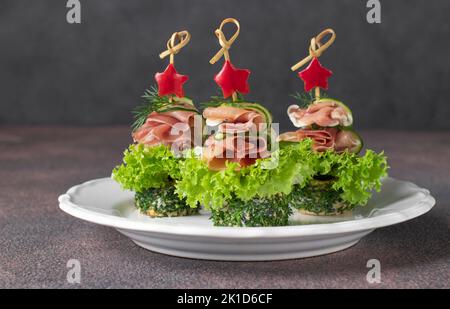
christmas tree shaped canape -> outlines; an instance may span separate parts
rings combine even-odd
[[[179,166],[182,159],[179,153],[193,147],[193,129],[195,116],[199,114],[191,99],[185,97],[183,86],[189,76],[177,73],[174,64],[174,56],[190,41],[190,34],[186,31],[174,32],[167,44],[167,50],[160,54],[160,59],[170,56],[170,62],[164,72],[154,74],[158,88],[153,87],[145,92],[143,98],[146,102],[134,110],[135,119],[132,135],[134,142],[124,153],[123,164],[113,170],[112,177],[125,188],[135,192],[135,205],[143,213],[153,217],[181,216],[194,214],[198,212],[198,205],[190,206],[175,193],[175,183],[180,177]]]
[[[264,185],[263,178],[259,179],[261,183],[253,183],[257,173],[264,173],[261,160],[270,158],[270,141],[272,117],[269,111],[260,104],[244,100],[243,95],[248,93],[250,89],[248,82],[250,70],[237,68],[230,60],[229,49],[238,36],[240,29],[239,21],[232,18],[226,18],[215,32],[221,48],[210,61],[212,65],[223,57],[224,61],[222,68],[219,73],[215,75],[214,80],[221,89],[223,97],[213,97],[210,102],[204,104],[203,116],[206,120],[206,124],[213,133],[207,135],[201,156],[181,169],[184,177],[178,184],[179,191],[195,204],[199,202],[212,211],[212,219],[215,225],[226,226],[262,226],[287,225],[290,210],[282,195],[275,190],[268,190],[265,194],[259,193],[257,187]],[[235,24],[236,30],[232,37],[228,40],[223,33],[223,28],[228,23]],[[195,160],[202,161],[195,164]],[[252,190],[251,185],[255,186]]]
[[[257,158],[268,157],[267,146],[267,141],[263,133],[267,130],[271,123],[271,115],[261,104],[245,102],[242,96],[250,91],[248,81],[250,74],[250,70],[236,68],[231,62],[228,50],[239,34],[240,26],[237,20],[230,18],[223,21],[215,33],[222,48],[210,61],[212,65],[223,56],[225,61],[219,73],[215,75],[214,80],[222,90],[223,98],[216,98],[211,102],[204,104],[205,108],[203,115],[208,126],[217,128],[217,133],[208,137],[206,141],[203,156],[211,170],[225,170],[227,162],[237,162],[241,168],[255,163]],[[230,40],[226,40],[222,30],[223,26],[228,23],[236,24],[237,30]]]
[[[312,154],[311,158],[316,158],[317,171],[313,174],[309,183],[295,186],[293,192],[289,195],[290,205],[304,213],[320,215],[337,215],[351,210],[355,207],[366,203],[368,198],[370,189],[374,187],[379,189],[381,177],[385,175],[386,167],[386,161],[382,154],[378,155],[368,150],[364,156],[358,156],[363,146],[361,138],[352,128],[353,120],[352,112],[346,105],[339,101],[328,97],[321,97],[320,88],[328,90],[328,78],[332,75],[331,71],[322,66],[318,59],[323,53],[335,40],[335,32],[331,29],[326,29],[317,36],[311,39],[308,56],[295,65],[291,69],[295,71],[309,62],[308,66],[297,74],[304,83],[304,90],[310,96],[297,96],[303,105],[290,105],[287,112],[292,124],[300,129],[296,131],[283,133],[277,138],[281,142],[311,142]],[[322,40],[327,35],[331,36],[326,43],[322,44]]]

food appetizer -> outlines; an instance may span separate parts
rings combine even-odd
[[[154,75],[158,86],[144,93],[145,104],[135,110],[135,121],[132,135],[134,143],[124,152],[123,163],[113,170],[112,177],[126,189],[134,191],[136,207],[143,213],[153,217],[182,216],[198,214],[200,206],[209,211],[214,226],[236,226],[247,227],[288,225],[290,215],[295,211],[318,215],[340,215],[368,202],[373,189],[380,190],[381,178],[386,175],[387,165],[384,154],[368,150],[361,154],[363,143],[361,138],[352,127],[353,117],[351,110],[341,102],[321,94],[320,89],[328,89],[328,79],[333,73],[322,66],[318,59],[335,39],[335,32],[329,28],[311,40],[308,57],[292,67],[294,71],[309,62],[309,66],[298,74],[304,82],[307,95],[297,96],[301,101],[301,105],[291,105],[288,109],[288,115],[297,130],[278,135],[270,112],[262,105],[243,98],[250,92],[248,81],[251,71],[236,67],[230,60],[229,50],[240,33],[240,25],[236,19],[226,18],[215,32],[221,48],[210,61],[211,65],[224,58],[222,69],[215,75],[214,80],[221,89],[221,95],[213,97],[203,105],[203,112],[199,113],[192,101],[184,95],[183,85],[189,77],[177,73],[174,66],[174,57],[188,42],[190,37],[187,31],[174,33],[167,44],[167,50],[160,54],[161,59],[170,55],[170,63],[164,72]],[[229,40],[224,36],[223,27],[230,23],[237,28]],[[325,43],[320,42],[328,33],[332,37]]]
[[[320,89],[328,89],[328,79],[333,73],[321,65],[318,59],[322,54],[335,40],[335,32],[331,29],[326,29],[313,39],[309,48],[309,55],[291,68],[293,72],[310,61],[306,69],[297,74],[304,82],[304,89],[310,96],[297,96],[303,105],[290,105],[287,111],[289,118],[298,130],[281,134],[277,139],[287,147],[299,147],[290,145],[289,143],[309,144],[313,152],[308,160],[314,172],[307,176],[311,179],[306,183],[297,183],[288,197],[291,206],[307,214],[324,215],[337,215],[350,211],[359,205],[365,205],[370,197],[372,189],[380,190],[381,178],[386,175],[387,166],[386,159],[383,153],[377,154],[371,150],[366,150],[365,155],[359,155],[363,146],[363,142],[359,134],[352,128],[353,120],[352,112],[344,103],[326,96],[321,96]],[[328,34],[332,37],[323,45],[321,41]],[[314,89],[315,98],[311,93]]]
[[[170,56],[170,62],[164,72],[154,74],[158,87],[147,90],[143,96],[144,104],[136,109],[132,135],[134,142],[124,153],[123,164],[115,168],[111,176],[125,188],[135,192],[135,205],[143,213],[151,217],[182,216],[198,213],[199,207],[195,204],[188,205],[185,200],[175,193],[175,182],[180,179],[179,163],[184,158],[180,155],[183,150],[192,148],[193,144],[192,134],[195,118],[199,113],[192,101],[184,95],[183,84],[188,80],[188,76],[179,74],[176,70],[174,64],[174,56],[190,41],[190,34],[186,31],[174,32],[167,44],[167,50],[160,54],[161,59]]]
[[[213,97],[211,101],[203,104],[205,108],[203,112],[208,133],[202,148],[181,164],[181,179],[177,184],[178,191],[192,206],[200,203],[211,212],[211,219],[216,226],[268,226],[287,225],[291,210],[279,185],[276,171],[269,169],[271,161],[272,117],[269,111],[260,104],[244,100],[243,95],[249,92],[248,78],[250,74],[249,70],[236,68],[230,60],[229,49],[239,34],[240,28],[239,22],[231,17],[223,21],[215,33],[222,48],[218,52],[210,61],[212,65],[223,57],[224,61],[222,68],[214,79],[222,91],[222,97]],[[228,22],[236,25],[236,32],[228,41],[221,30]]]

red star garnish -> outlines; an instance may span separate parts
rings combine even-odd
[[[184,75],[178,74],[173,64],[169,64],[163,73],[155,73],[155,79],[158,85],[158,95],[161,97],[167,95],[174,94],[178,97],[184,97],[183,84],[188,80],[188,76]]]
[[[298,73],[299,77],[304,81],[304,88],[306,92],[309,92],[312,88],[319,87],[323,89],[328,89],[328,78],[332,75],[332,71],[327,69],[322,66],[315,56],[306,69]]]
[[[221,70],[214,78],[215,82],[222,88],[224,98],[231,96],[235,92],[237,92],[245,94],[249,92],[249,88],[248,79],[251,72],[247,69],[237,69],[233,66],[229,60],[226,60]]]

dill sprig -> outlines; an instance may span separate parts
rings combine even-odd
[[[137,106],[132,112],[134,119],[133,123],[132,124],[132,130],[135,131],[142,126],[145,122],[148,116],[152,111],[150,105],[146,104],[142,104],[144,105]]]
[[[224,97],[220,95],[212,96],[210,97],[209,101],[200,103],[200,106],[204,109],[208,107],[217,107],[224,103],[240,103],[245,102],[244,99],[243,95],[239,93],[237,93],[237,97],[236,101],[232,101],[234,100],[230,97],[225,99]]]
[[[143,103],[135,108],[132,112],[134,120],[132,126],[133,132],[144,124],[149,114],[153,112],[159,110],[170,103],[168,97],[160,97],[158,94],[158,90],[155,86],[151,86],[150,89],[145,90],[144,94],[142,95]]]
[[[194,112],[198,112],[193,104],[191,108],[180,106],[176,106],[177,102],[170,102],[169,96],[165,96],[161,97],[158,95],[158,91],[157,87],[153,85],[148,89],[144,93],[144,95],[142,95],[143,103],[135,108],[132,112],[134,119],[132,126],[133,131],[137,130],[140,127],[145,123],[147,119],[149,114],[153,112],[159,112],[159,113],[172,111],[177,110],[190,111]]]
[[[293,98],[298,101],[299,105],[299,107],[304,108],[308,107],[315,99],[314,95],[313,94],[311,90],[310,92],[304,93],[295,92],[294,94],[290,95]]]
[[[304,93],[295,92],[294,94],[290,95],[292,97],[299,102],[299,107],[304,108],[306,108],[316,100],[313,90],[308,92]],[[328,98],[328,96],[325,92],[321,92],[321,98]]]

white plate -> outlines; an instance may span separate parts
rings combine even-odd
[[[403,222],[421,215],[430,210],[435,203],[435,199],[431,196],[428,190],[420,188],[413,183],[388,178],[384,179],[382,191],[373,195],[367,206],[357,208],[349,217],[327,218],[297,214],[290,217],[291,225],[282,227],[214,227],[209,219],[209,214],[205,212],[199,215],[185,217],[163,218],[150,218],[139,213],[134,206],[132,192],[122,190],[116,182],[108,177],[89,181],[71,188],[64,194],[59,197],[60,208],[67,213],[80,219],[115,228],[140,246],[153,251],[171,255],[199,259],[253,261],[260,260],[275,260],[307,257],[325,254],[345,249],[355,244],[364,236],[378,228]]]

